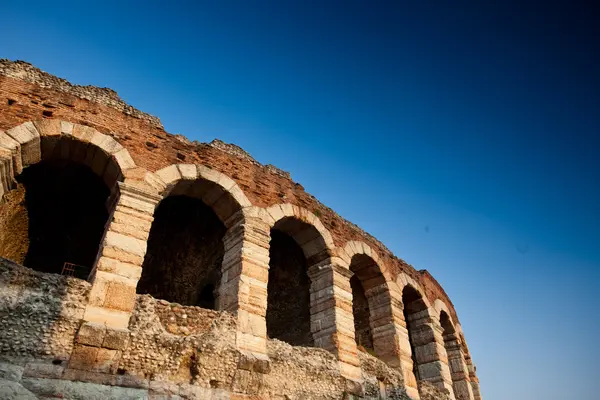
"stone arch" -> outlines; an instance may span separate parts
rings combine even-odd
[[[223,223],[229,226],[230,218],[243,209],[252,205],[245,194],[233,179],[222,173],[200,164],[174,164],[160,170],[153,174],[147,173],[144,180],[150,185],[158,189],[158,193],[163,197],[175,194],[181,194],[188,190],[187,194],[192,197],[201,198],[205,204],[212,207]],[[195,183],[204,182],[204,186]]]
[[[461,343],[462,340],[449,311],[447,305],[438,299],[436,302],[436,309],[439,313],[439,319],[442,330],[443,339],[447,357],[447,361],[451,376],[454,396],[458,400],[473,400],[474,398],[468,367],[463,353],[463,349]]]
[[[269,255],[269,265],[267,285],[267,299],[266,320],[268,336],[282,340],[294,345],[311,346],[315,344],[315,332],[311,323],[312,315],[318,312],[314,301],[310,301],[313,288],[310,272],[312,267],[332,257],[335,248],[331,234],[314,214],[303,208],[289,204],[279,204],[267,208],[265,216],[270,232]]]
[[[145,257],[138,289],[139,293],[149,293],[153,296],[188,305],[197,305],[207,308],[218,308],[219,297],[224,255],[227,250],[228,241],[224,240],[227,229],[243,215],[243,208],[251,206],[250,201],[236,183],[226,175],[200,164],[173,164],[154,173],[145,173],[144,182],[154,188],[162,199],[155,210],[154,217],[148,240],[148,250]]]
[[[125,172],[136,167],[128,151],[110,136],[101,133],[91,127],[54,119],[45,119],[23,123],[4,132],[0,130],[0,197],[4,197],[9,191],[18,187],[22,194],[19,200],[29,212],[23,213],[27,227],[27,254],[17,261],[46,272],[60,272],[65,262],[83,265],[76,268],[76,275],[85,278],[92,268],[118,191],[117,182],[122,181]],[[53,209],[53,213],[44,212],[49,208]],[[52,223],[51,218],[58,219]]]
[[[394,358],[395,350],[389,343],[394,341],[395,330],[381,329],[394,322],[394,297],[388,285],[391,280],[387,269],[380,259],[376,252],[363,242],[357,241],[348,241],[338,254],[347,262],[348,266],[353,275],[350,280],[353,302],[353,312],[356,343],[368,351],[372,351],[379,357],[385,360],[390,360]]]
[[[447,357],[443,342],[442,331],[435,311],[418,282],[405,274],[400,274],[396,280],[402,291],[403,314],[408,334],[413,373],[417,381],[428,381],[442,389],[447,389],[450,393],[450,398],[454,398],[450,373],[447,363]]]
[[[289,225],[290,232],[294,232],[293,237],[302,249],[307,259],[313,258],[320,254],[323,259],[334,254],[335,246],[331,233],[326,229],[318,217],[313,213],[301,207],[287,203],[282,204],[277,204],[266,208],[267,213],[265,216],[271,228],[283,225]],[[300,224],[293,222],[298,221]],[[296,225],[295,227],[290,225]]]

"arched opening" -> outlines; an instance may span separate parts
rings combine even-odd
[[[197,306],[216,310],[218,302],[218,289],[220,285],[224,249],[223,238],[227,229],[217,215],[215,209],[232,202],[231,196],[219,186],[209,181],[199,180],[180,180],[165,198],[159,204],[154,215],[154,219],[149,235],[146,255],[142,267],[142,275],[137,287],[138,293],[152,295],[153,297],[185,305]]]
[[[350,280],[353,300],[353,310],[355,334],[355,340],[360,349],[369,352],[374,352],[374,347],[372,334],[370,326],[370,314],[368,301],[362,284],[355,274]]]
[[[456,332],[448,315],[445,311],[441,311],[440,316],[440,323],[443,329],[443,334],[445,345],[446,346],[451,342],[456,340]]]
[[[107,201],[117,180],[121,176],[118,164],[99,147],[71,138],[41,138],[41,161],[25,167],[15,179],[17,183],[16,188],[5,194],[0,204],[0,255],[38,271],[50,273],[64,273],[86,279],[94,264],[109,215]]]
[[[419,367],[416,350],[417,347],[423,344],[419,340],[420,331],[419,327],[415,322],[423,317],[423,312],[427,310],[427,307],[420,293],[416,289],[409,285],[404,288],[402,296],[402,300],[404,307],[403,312],[407,327],[413,363],[413,372],[418,382],[421,379],[418,366]]]
[[[370,257],[364,254],[355,254],[351,260],[350,269],[354,274],[350,281],[353,298],[353,310],[355,334],[355,339],[359,348],[375,354],[376,348],[373,338],[373,331],[375,320],[373,313],[373,306],[377,305],[382,302],[376,300],[376,298],[385,294],[383,292],[371,290],[385,284],[385,279],[375,261]]]
[[[270,255],[267,295],[267,307],[266,320],[268,337],[278,339],[297,346],[314,346],[314,341],[311,333],[310,310],[310,280],[308,274],[308,267],[314,262],[314,258],[307,259],[306,252],[308,247],[319,249],[325,247],[319,232],[312,226],[297,219],[289,217],[278,221],[271,230]]]

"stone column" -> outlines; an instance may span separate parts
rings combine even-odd
[[[474,400],[482,400],[481,394],[480,392],[479,381],[476,375],[475,367],[472,362],[471,356],[466,356],[465,361],[468,369],[473,396]]]
[[[352,273],[349,269],[343,267],[337,258],[329,258],[310,267],[308,273],[311,283],[310,289],[311,315],[311,332],[313,336],[315,346],[325,349],[338,356],[341,374],[345,377],[357,382],[361,380],[361,373],[355,338],[352,304],[352,294],[350,284]]]
[[[233,312],[237,317],[237,336],[236,341],[238,349],[261,359],[267,359],[266,342],[267,338],[266,325],[267,289],[269,260],[270,226],[261,219],[256,217],[245,217],[241,211],[229,219],[226,224],[229,228],[223,239],[225,251],[223,259],[221,284],[219,290],[218,309]]]
[[[474,396],[467,365],[463,355],[458,335],[454,332],[444,335],[444,341],[453,384],[454,392],[456,400],[474,400]]]
[[[89,279],[92,284],[89,301],[84,314],[84,322],[78,333],[74,350],[68,368],[114,373],[120,359],[121,351],[127,346],[129,339],[128,323],[136,300],[136,287],[141,274],[149,233],[153,219],[154,210],[161,197],[126,184],[118,182],[118,198],[113,212],[108,221],[96,262]]]
[[[441,389],[447,389],[449,392],[449,398],[454,399],[453,387],[442,334],[443,330],[439,322],[430,316],[429,310],[426,309],[412,314],[408,316],[411,329],[411,337],[413,344],[415,353],[414,357],[418,366],[418,379],[431,382]]]
[[[417,382],[413,370],[412,352],[403,312],[403,306],[400,293],[393,291],[387,283],[367,290],[365,294],[369,302],[370,318],[370,324],[373,337],[374,349],[377,357],[391,366],[400,369],[403,375],[407,393],[411,399],[416,400],[420,399]]]

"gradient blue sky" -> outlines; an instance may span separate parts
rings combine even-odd
[[[478,369],[484,400],[598,400],[597,378],[600,268],[600,59],[600,14],[591,7],[570,2],[432,2],[282,1],[112,2],[36,2],[1,2],[0,57],[27,60],[42,69],[76,83],[111,87],[133,106],[160,117],[168,131],[202,141],[217,138],[240,145],[262,163],[271,163],[285,170],[320,200],[383,241],[391,250],[419,269],[429,269],[453,300]]]

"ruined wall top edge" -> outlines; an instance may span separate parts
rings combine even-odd
[[[0,75],[14,78],[35,84],[41,87],[69,93],[82,99],[108,106],[133,117],[141,119],[154,126],[163,128],[160,119],[139,110],[129,105],[120,98],[116,91],[108,88],[104,88],[88,85],[84,86],[72,84],[66,80],[47,73],[27,62],[18,60],[14,61],[6,59],[0,59]]]

